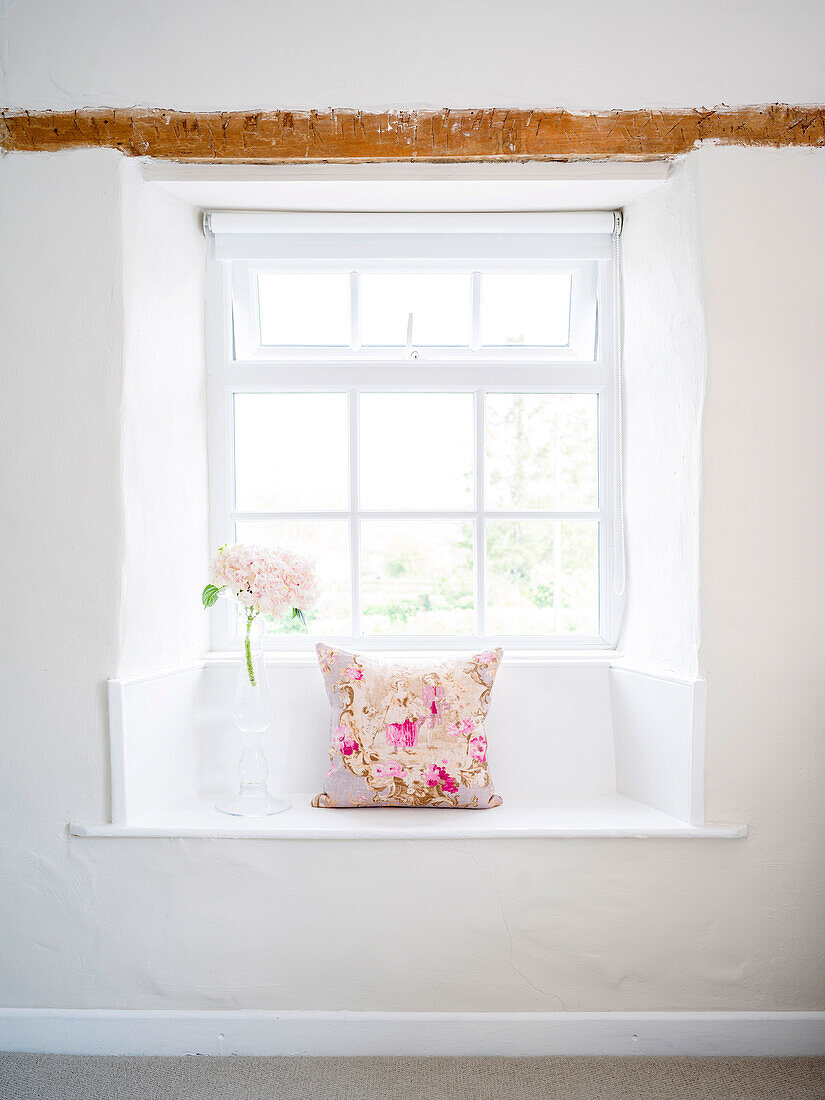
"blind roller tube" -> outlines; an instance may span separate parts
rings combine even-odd
[[[616,219],[611,211],[456,213],[371,213],[216,211],[205,213],[205,229],[215,235],[232,234],[282,235],[287,234],[465,234],[561,234],[612,235]]]

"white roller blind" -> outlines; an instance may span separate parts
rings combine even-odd
[[[468,259],[486,256],[544,259],[609,259],[615,220],[613,212],[599,211],[499,213],[369,213],[245,212],[212,212],[205,214],[205,229],[215,237],[215,258],[230,260],[257,260],[278,259],[379,261],[402,257],[412,259]]]
[[[419,233],[458,234],[505,233],[557,234],[566,233],[611,235],[614,229],[614,212],[608,211],[454,213],[391,213],[217,211],[206,213],[206,228],[214,234],[283,234],[287,233],[352,234],[356,233],[379,234]]]

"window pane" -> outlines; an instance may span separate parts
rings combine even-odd
[[[518,274],[514,273],[482,274],[481,279],[480,320],[480,343],[486,346],[568,346],[570,338],[570,316],[572,277],[568,272]]]
[[[472,393],[373,393],[361,395],[359,415],[361,508],[368,510],[390,509],[413,510],[459,509],[472,507],[473,499],[474,433],[474,398]]]
[[[598,634],[598,523],[589,521],[496,520],[487,522],[487,629],[490,634],[539,635]]]
[[[321,594],[318,608],[306,616],[310,634],[349,634],[351,630],[350,559],[349,526],[347,520],[313,521],[290,521],[259,523],[237,523],[236,538],[238,542],[271,547],[302,554],[314,560],[320,582]],[[270,635],[306,634],[299,621],[290,619],[278,623],[268,622],[267,631]]]
[[[598,500],[597,399],[596,394],[488,394],[486,401],[486,505],[488,509],[517,510],[551,510],[596,509]]]
[[[364,633],[385,635],[472,634],[475,630],[472,523],[462,521],[382,521],[362,521],[361,528],[362,583],[362,620]]]
[[[412,345],[469,346],[471,311],[471,277],[467,274],[379,274],[363,273],[360,279],[360,329],[362,346],[401,346],[406,345],[409,315],[413,313]]]
[[[346,509],[348,498],[348,415],[346,394],[235,394],[235,449],[236,511],[274,511]]]
[[[350,279],[348,274],[320,274],[260,273],[258,277],[260,327],[260,341],[262,346],[349,346],[351,337]]]

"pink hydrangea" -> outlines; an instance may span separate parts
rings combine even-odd
[[[480,761],[486,761],[487,747],[487,739],[482,735],[477,735],[470,740],[469,749],[471,755]]]
[[[257,613],[269,614],[278,619],[293,607],[307,612],[316,606],[319,595],[318,581],[314,565],[309,559],[288,552],[260,546],[238,544],[221,548],[213,560],[210,572],[210,582],[219,589],[225,589],[243,605]]]
[[[403,776],[405,772],[404,768],[400,763],[392,761],[380,762],[375,765],[374,770],[377,777],[385,779],[391,779]]]
[[[458,785],[456,781],[446,770],[443,766],[433,763],[428,767],[424,773],[425,780],[430,787],[440,787],[442,791],[449,793],[455,793],[458,789]],[[445,759],[442,764],[447,764]]]
[[[358,742],[352,735],[347,726],[339,725],[336,730],[335,736],[333,740],[334,747],[344,756],[352,756],[360,747]]]
[[[363,679],[363,672],[360,668],[353,666],[349,666],[344,668],[343,672],[346,677],[351,680],[359,681]]]

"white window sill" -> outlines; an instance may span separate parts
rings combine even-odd
[[[351,840],[556,838],[723,839],[747,836],[746,825],[693,825],[618,794],[591,796],[575,801],[545,805],[509,797],[501,807],[484,811],[433,809],[318,809],[311,807],[309,794],[292,794],[293,806],[287,811],[267,818],[251,820],[230,817],[214,810],[214,797],[204,795],[158,814],[151,820],[137,820],[128,824],[76,823],[69,826],[71,835],[79,837],[172,837],[183,838]]]
[[[505,804],[486,812],[425,809],[313,809],[309,793],[291,794],[293,808],[282,814],[254,821],[226,817],[214,809],[215,799],[236,788],[239,745],[230,710],[239,659],[217,656],[182,667],[109,682],[112,823],[77,823],[69,827],[74,836],[300,839],[426,839],[566,837],[721,838],[746,836],[744,825],[706,825],[704,810],[704,681],[629,668],[606,657],[514,658],[509,653],[498,677],[488,724],[490,744],[495,746],[493,777]],[[313,651],[296,654],[292,664],[277,654],[269,666],[277,712],[265,748],[270,764],[270,787],[285,792],[314,792],[328,768],[329,707]]]

